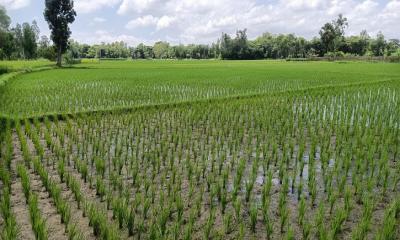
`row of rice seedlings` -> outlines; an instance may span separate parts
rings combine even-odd
[[[16,218],[15,215],[12,210],[11,201],[11,191],[10,186],[4,186],[2,190],[2,193],[0,199],[0,212],[2,216],[4,223],[3,221],[2,231],[0,235],[1,239],[9,239],[11,240],[16,239],[19,235],[19,227],[16,222]],[[3,182],[4,178],[7,178],[5,171],[2,169],[0,169],[0,177]]]
[[[13,148],[11,122],[12,121],[8,120],[5,123],[4,129],[1,133],[1,144],[2,148],[0,151],[0,159],[2,159],[3,163],[2,165],[8,169],[11,169],[11,165],[13,154]]]
[[[16,131],[19,139],[20,145],[21,150],[25,165],[28,169],[31,169],[31,161],[32,163],[31,155],[29,149],[28,143],[27,142],[26,137],[23,130],[21,129],[21,125],[19,121],[17,121],[16,124]]]
[[[30,179],[28,171],[24,165],[18,165],[17,170],[19,176],[23,187],[23,191],[29,208],[30,218],[32,226],[33,231],[37,240],[48,240],[48,233],[45,219],[42,216],[38,206],[38,198],[36,194],[31,191]]]
[[[103,211],[101,207],[85,198],[81,191],[81,189],[79,181],[75,179],[75,177],[66,170],[65,165],[65,160],[61,158],[65,155],[65,151],[56,143],[52,140],[53,141],[48,142],[50,148],[55,155],[57,160],[57,172],[59,176],[61,181],[66,183],[67,187],[71,190],[74,195],[75,201],[76,199],[79,210],[82,206],[83,213],[83,217],[89,217],[89,223],[93,230],[94,235],[102,239],[119,239],[119,233],[114,227],[109,225],[107,218],[107,213]],[[45,133],[42,135],[47,135],[47,129],[41,130]],[[79,231],[75,229],[77,233]],[[59,133],[60,135],[64,133]]]
[[[40,142],[39,133],[39,129],[36,128],[32,130],[30,122],[25,121],[25,130],[27,131],[27,135],[32,139],[37,139],[33,143],[36,150],[36,154],[39,156],[33,159],[33,169],[40,178],[42,183],[49,195],[53,200],[58,214],[60,214],[61,218],[61,222],[65,227],[65,233],[67,233],[69,239],[82,239],[82,235],[79,231],[74,225],[71,221],[71,211],[69,203],[65,200],[63,198],[61,194],[61,190],[59,186],[52,180],[47,171],[44,167],[41,162],[44,158],[44,150]],[[31,159],[33,157],[28,157]]]
[[[19,235],[19,227],[16,222],[16,218],[13,212],[11,204],[11,195],[12,191],[11,184],[11,175],[10,177],[13,146],[11,136],[11,130],[9,121],[7,121],[0,143],[5,148],[0,148],[0,166],[0,180],[3,185],[1,190],[0,203],[0,213],[2,217],[3,223],[2,230],[0,234],[0,239],[5,239],[12,240],[16,239]]]
[[[129,208],[125,199],[126,198],[120,197],[115,199],[112,203],[113,212],[114,218],[118,219],[119,224],[120,228],[126,224],[130,235],[133,235],[134,228],[135,212],[133,209],[137,209],[140,207],[141,197],[136,197],[136,200],[133,202],[132,207]],[[148,215],[147,214],[150,204],[152,202],[155,202],[153,197],[150,203],[149,199],[144,200],[143,211],[142,216],[146,219]],[[178,196],[177,200],[176,205],[178,212],[178,219],[181,219],[183,207],[182,202]],[[160,227],[165,230],[161,230],[161,235],[166,233],[165,229],[166,225],[165,224],[166,222],[161,220],[163,219],[167,220],[169,214],[165,214],[166,218],[162,218],[159,223]],[[139,235],[143,229],[143,224],[139,222],[139,224],[136,228]],[[178,229],[178,226],[180,225],[175,225],[175,234]],[[98,178],[97,183],[100,184],[102,180]],[[170,212],[171,213],[170,209],[169,211],[164,213]],[[150,192],[154,193],[154,190]],[[125,192],[124,190],[120,192]],[[155,234],[157,235],[157,233],[152,233]]]

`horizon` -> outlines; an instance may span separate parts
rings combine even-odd
[[[210,44],[218,40],[222,32],[232,35],[239,29],[248,29],[248,39],[253,39],[267,32],[273,34],[292,34],[309,39],[319,35],[319,30],[325,22],[330,22],[341,13],[348,18],[349,26],[346,30],[346,35],[358,35],[362,30],[366,30],[373,38],[380,30],[387,39],[400,38],[400,18],[400,0],[362,0],[336,0],[332,1],[322,0],[285,0],[264,1],[256,0],[233,1],[225,0],[190,0],[186,1],[178,0],[148,0],[144,1],[134,0],[85,0],[75,0],[76,20],[71,26],[72,34],[71,38],[81,43],[93,44],[109,43],[122,40],[130,46],[136,46],[141,43],[151,45],[159,41],[166,41],[173,45],[186,44]],[[43,17],[44,1],[22,0],[0,0],[0,5],[4,6],[11,18],[13,27],[17,23],[30,22],[36,20],[41,31],[40,35],[49,35],[48,26]]]

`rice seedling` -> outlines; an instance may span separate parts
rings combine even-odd
[[[394,205],[392,205],[385,210],[384,218],[383,220],[385,224],[384,225],[382,230],[377,233],[376,238],[376,239],[380,240],[387,239],[392,240],[396,239],[396,213],[394,207]]]
[[[257,211],[258,213],[258,209],[256,205],[254,203],[250,208],[250,224],[252,232],[255,233],[256,229],[257,220],[258,216]]]
[[[135,221],[135,210],[133,206],[131,206],[129,213],[127,217],[127,225],[129,236],[133,236],[134,235]]]
[[[30,188],[30,179],[28,173],[26,169],[23,165],[18,165],[18,174],[21,179],[21,183],[22,183],[23,190],[26,200],[27,204],[28,203],[30,196],[31,191]]]
[[[4,222],[3,221],[2,231],[0,235],[1,239],[9,239],[11,240],[16,239],[19,235],[19,230],[16,222],[16,218],[13,212],[12,213],[12,208],[10,198],[10,192],[9,187],[5,187],[2,191],[2,195],[0,199],[0,212]]]
[[[371,225],[373,209],[374,209],[374,200],[372,196],[365,195],[363,201],[363,210],[361,220],[357,226],[354,230],[352,234],[352,239],[358,240],[362,240],[366,238],[367,235]]]
[[[341,232],[341,229],[344,223],[348,216],[348,214],[347,210],[343,209],[340,209],[336,211],[333,217],[331,229],[330,236],[331,239],[336,239],[338,234]]]
[[[41,240],[47,240],[48,238],[48,234],[45,220],[42,217],[40,211],[38,207],[38,198],[36,194],[30,194],[29,197],[28,203],[30,216],[31,221],[33,230],[35,234],[36,239]]]
[[[83,240],[84,238],[82,234],[83,233],[80,233],[79,229],[78,229],[76,224],[70,224],[68,227],[68,240]]]

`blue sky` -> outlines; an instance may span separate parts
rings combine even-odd
[[[216,40],[222,32],[234,34],[237,29],[248,28],[249,39],[266,32],[277,33],[292,33],[309,38],[317,35],[320,28],[324,23],[333,19],[341,12],[349,19],[350,26],[347,30],[347,34],[357,34],[365,29],[373,36],[380,30],[389,38],[400,38],[400,0],[257,0],[75,0],[75,7],[78,14],[75,22],[71,27],[73,33],[71,37],[78,41],[92,44],[101,42],[124,41],[133,46],[141,42],[148,44],[161,40],[169,41],[174,44],[183,43],[210,43]],[[13,25],[17,23],[37,21],[43,35],[49,35],[47,25],[43,18],[44,0],[0,0],[0,5],[5,6],[13,21]]]

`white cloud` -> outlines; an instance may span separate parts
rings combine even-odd
[[[177,20],[175,19],[177,18],[168,16],[163,16],[159,18],[151,15],[147,15],[132,20],[127,23],[125,27],[128,29],[134,29],[143,27],[156,26],[156,29],[159,30],[167,28],[173,23]]]
[[[91,42],[109,41],[124,39],[132,43],[136,41],[152,42],[154,40],[166,40],[176,43],[208,43],[215,42],[222,32],[234,34],[237,29],[247,28],[250,39],[260,35],[265,32],[278,33],[292,33],[309,38],[318,35],[318,31],[324,23],[332,21],[341,12],[349,21],[349,28],[345,30],[347,34],[358,34],[365,28],[372,36],[381,30],[387,38],[400,38],[400,0],[75,0],[75,8],[78,14],[77,20],[71,26],[74,38],[78,38],[84,42],[93,41]],[[30,22],[36,16],[41,28],[46,32],[47,26],[43,19],[43,7],[32,5],[44,0],[0,0],[0,4],[4,5],[9,10],[23,9],[18,11],[9,11],[12,19],[21,22],[25,21]],[[109,30],[101,34],[94,31],[96,26]],[[31,9],[38,12],[30,14]]]
[[[20,9],[26,7],[30,5],[30,0],[0,0],[0,5],[1,5],[10,10],[15,10]]]
[[[81,13],[89,13],[94,12],[105,7],[112,7],[120,3],[122,1],[120,0],[74,0],[75,8],[78,14]]]
[[[167,28],[173,23],[177,20],[176,19],[175,17],[166,16],[162,16],[162,17],[158,19],[157,24],[157,30],[161,30],[162,29]]]
[[[93,20],[93,22],[98,23],[102,23],[108,21],[104,18],[99,17],[95,17]]]
[[[358,14],[359,15],[367,15],[373,13],[377,8],[379,4],[376,2],[372,0],[367,0],[365,1],[364,1],[359,4],[354,8],[354,12]]]
[[[156,25],[159,19],[151,15],[145,15],[147,16],[140,17],[135,19],[128,22],[126,26],[127,29],[133,29],[141,27],[145,27],[153,25]]]
[[[391,20],[395,20],[400,18],[400,1],[398,0],[391,0],[386,6],[382,12],[380,16],[385,19]],[[400,22],[397,22],[397,26],[398,24],[399,26]]]
[[[322,7],[325,3],[326,5],[326,1],[320,0],[282,0],[282,3],[286,5],[288,8],[299,9],[315,9],[319,7]]]
[[[136,12],[140,13],[153,8],[154,7],[159,4],[161,4],[164,2],[161,0],[122,0],[122,3],[119,8],[118,13],[122,15],[122,14],[126,14],[130,12]]]
[[[120,32],[128,35],[119,34],[118,37],[130,39],[129,30],[137,30],[143,38],[142,40],[149,39],[173,40],[177,43],[209,43],[215,41],[222,32],[234,34],[237,29],[248,29],[249,38],[253,38],[265,32],[277,33],[292,33],[309,38],[318,35],[318,31],[324,23],[332,21],[341,12],[349,21],[350,27],[346,30],[347,34],[358,34],[365,29],[373,36],[380,30],[388,37],[400,37],[400,0],[276,0],[272,1],[258,0],[106,0],[75,0],[82,3],[78,9],[88,12],[108,6],[115,7],[117,13],[125,18],[130,15],[131,21],[121,24],[126,28]]]

